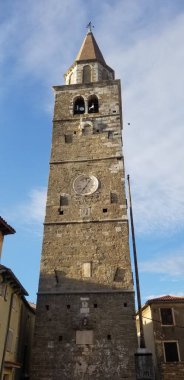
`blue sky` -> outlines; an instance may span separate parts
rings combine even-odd
[[[10,267],[30,294],[29,300],[35,301],[37,289],[42,240],[45,201],[48,175],[52,127],[53,99],[52,85],[64,84],[63,74],[73,62],[81,45],[86,32],[85,26],[91,19],[95,26],[94,34],[108,65],[114,68],[117,78],[121,78],[122,86],[124,129],[123,133],[126,174],[130,173],[142,297],[142,303],[151,297],[166,294],[184,295],[184,177],[183,173],[184,151],[183,147],[184,135],[184,114],[183,99],[184,77],[184,51],[183,47],[184,29],[184,0],[113,0],[90,1],[78,0],[13,0],[0,1],[0,113],[1,117],[0,132],[0,150],[1,154],[0,167],[1,178],[0,215],[16,229],[16,234],[5,238],[2,263]]]

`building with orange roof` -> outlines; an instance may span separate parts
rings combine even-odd
[[[0,380],[17,380],[29,378],[30,360],[31,349],[35,318],[35,305],[29,303],[25,297],[28,293],[10,268],[0,264]],[[10,234],[14,234],[15,230],[0,216],[0,252],[2,251],[2,247],[4,236]]]
[[[180,380],[184,379],[184,296],[165,295],[160,297],[149,299],[142,308],[143,324],[146,346],[152,353],[154,362],[156,380]],[[139,335],[139,318],[137,312],[136,316],[138,337]]]

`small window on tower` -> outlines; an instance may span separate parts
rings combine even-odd
[[[77,99],[75,99],[74,106],[74,114],[83,114],[85,111],[85,105],[83,97],[77,97]]]
[[[63,137],[65,137],[65,143],[72,143],[73,139],[73,138],[72,134],[67,134]]]
[[[68,206],[69,203],[68,198],[67,196],[63,195],[61,196],[60,197],[60,204],[61,208],[63,206]]]
[[[85,65],[83,68],[83,83],[87,83],[91,82],[91,69],[90,65]]]
[[[110,200],[111,204],[115,203],[113,204],[118,203],[118,198],[117,193],[113,192],[111,192],[110,195]]]
[[[99,112],[99,108],[98,99],[96,95],[93,95],[89,97],[88,102],[88,113],[97,113]]]

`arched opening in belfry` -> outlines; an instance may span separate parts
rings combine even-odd
[[[99,112],[99,106],[98,99],[96,95],[93,95],[89,97],[88,102],[88,113],[95,113]]]
[[[91,82],[91,69],[90,65],[85,65],[83,68],[83,83],[87,83]]]
[[[83,114],[85,111],[85,105],[83,97],[79,96],[81,97],[77,97],[74,102],[74,114]]]

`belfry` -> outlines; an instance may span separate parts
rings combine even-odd
[[[32,380],[104,380],[135,379],[134,355],[137,348],[137,342],[134,315],[134,295],[129,246],[129,234],[125,188],[125,178],[122,148],[122,120],[120,80],[115,79],[114,70],[107,65],[90,28],[87,33],[76,59],[65,75],[65,85],[54,86],[55,98],[52,144],[43,244],[37,306],[37,312],[32,370]]]

